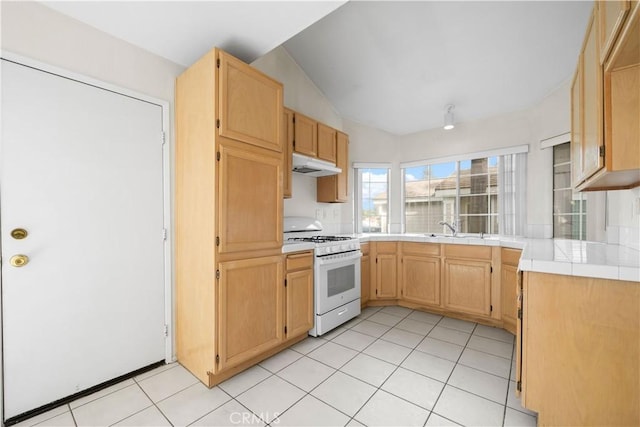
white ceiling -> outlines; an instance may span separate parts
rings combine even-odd
[[[189,66],[215,46],[220,48],[247,62],[251,62],[275,48],[291,37],[345,3],[346,0],[331,1],[118,1],[42,1],[44,5],[179,64]]]
[[[70,2],[43,2],[48,6],[175,62],[187,66],[215,45],[250,63],[282,44],[343,117],[400,135],[442,126],[445,104],[455,104],[456,122],[473,120],[531,107],[573,74],[593,1],[434,2],[430,1],[352,1],[340,7],[344,2],[306,1],[233,1],[157,2],[74,1]]]

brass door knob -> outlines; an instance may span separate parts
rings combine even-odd
[[[10,264],[15,267],[22,267],[28,264],[29,260],[28,256],[21,254],[17,254],[19,255],[15,255],[10,258]]]
[[[27,230],[20,228],[16,228],[11,231],[11,235],[14,239],[19,240],[26,238],[28,235],[28,234]]]

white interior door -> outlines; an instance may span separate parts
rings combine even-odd
[[[0,226],[2,250],[2,308],[5,418],[9,418],[158,361],[165,360],[165,304],[164,285],[162,107],[151,103],[14,63],[2,60],[0,168]],[[11,258],[20,254],[28,256],[28,263],[21,267],[11,266]],[[12,229],[25,229],[29,234],[23,239],[12,238]]]

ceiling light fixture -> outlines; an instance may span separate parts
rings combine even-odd
[[[445,108],[446,108],[446,110],[444,118],[444,129],[446,130],[450,130],[454,128],[454,118],[453,109],[456,107],[452,104],[448,104]]]

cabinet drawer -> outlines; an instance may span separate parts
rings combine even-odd
[[[363,255],[368,255],[369,253],[369,244],[367,243],[363,244],[361,244],[360,248]]]
[[[492,250],[490,246],[482,246],[460,245],[444,245],[444,255],[447,257],[462,258],[479,259],[483,259],[490,260],[492,257]]]
[[[402,250],[403,254],[429,255],[440,256],[440,244],[423,243],[407,242],[402,242]]]
[[[313,266],[313,252],[311,251],[289,254],[288,253],[286,260],[286,270],[289,271],[304,269],[311,269]]]
[[[501,262],[504,264],[514,266],[518,266],[521,254],[520,250],[501,248]]]
[[[395,242],[376,242],[375,244],[377,253],[390,253],[395,254],[397,250],[397,243]]]

